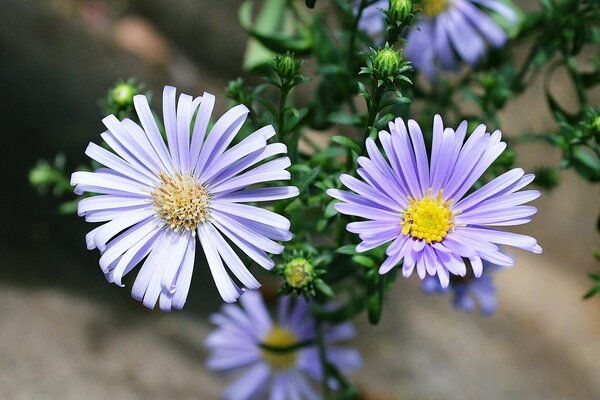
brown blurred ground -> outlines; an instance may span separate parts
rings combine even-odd
[[[189,301],[183,312],[169,315],[148,311],[129,298],[129,292],[105,283],[97,267],[97,254],[84,250],[83,235],[88,228],[74,217],[57,216],[52,199],[39,197],[26,183],[27,170],[39,158],[49,158],[59,151],[82,157],[69,160],[71,169],[84,160],[83,150],[89,140],[99,141],[100,120],[95,102],[116,79],[135,76],[148,84],[158,98],[163,84],[177,84],[182,91],[221,93],[226,82],[238,75],[246,39],[236,20],[237,1],[182,0],[166,2],[155,0],[109,1],[9,0],[0,2],[0,78],[4,149],[0,161],[4,177],[0,205],[4,215],[0,230],[0,399],[214,399],[226,382],[204,369],[202,342],[210,328],[205,319],[220,303],[208,272],[197,268]],[[600,392],[600,346],[600,298],[584,302],[580,298],[590,285],[584,273],[597,269],[590,254],[600,244],[594,228],[599,196],[598,187],[589,186],[571,172],[564,172],[560,188],[536,201],[540,210],[533,223],[521,230],[538,238],[545,251],[541,256],[518,253],[518,266],[498,275],[499,310],[491,319],[454,312],[448,298],[422,296],[415,279],[397,281],[380,325],[375,328],[358,319],[360,335],[356,343],[365,356],[365,367],[351,378],[373,399],[594,399]],[[513,137],[524,130],[539,131],[552,127],[538,81],[529,93],[511,104],[502,115],[504,133]],[[518,148],[520,162],[528,170],[540,165],[557,165],[560,156],[552,149],[537,145]],[[573,91],[559,74],[553,87],[567,105]],[[117,18],[124,9],[136,11],[125,18]],[[218,95],[218,108],[222,110],[227,102]]]

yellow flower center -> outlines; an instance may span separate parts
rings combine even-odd
[[[454,216],[450,208],[452,201],[447,202],[442,199],[443,190],[435,198],[431,196],[431,188],[427,195],[418,200],[415,200],[409,197],[410,204],[402,216],[404,220],[401,224],[403,234],[412,236],[413,238],[425,240],[428,244],[442,241],[448,233],[454,226]]]
[[[197,225],[204,222],[208,216],[209,209],[210,195],[205,186],[194,177],[188,174],[178,174],[172,176],[162,173],[160,175],[160,182],[156,189],[151,193],[157,216],[162,219],[167,226],[176,232],[188,231],[194,236]]]
[[[421,2],[422,6],[422,10],[424,14],[430,18],[435,17],[443,12],[448,8],[449,4],[449,0],[424,0]]]
[[[280,350],[271,350],[263,348],[261,352],[263,358],[274,370],[282,370],[291,368],[296,364],[298,353],[296,350],[284,350],[286,348],[297,344],[298,340],[294,333],[278,325],[274,325],[272,329],[269,333],[263,340],[263,344],[272,348],[282,349]]]

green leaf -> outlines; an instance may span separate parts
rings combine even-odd
[[[301,193],[316,179],[320,172],[320,167],[316,167],[296,185]]]
[[[283,28],[286,21],[285,15],[287,0],[267,0],[263,6],[259,20],[255,26],[252,22],[252,2],[247,0],[240,6],[238,14],[241,26],[246,32],[260,43],[265,48],[273,52],[280,53],[284,53],[290,51],[296,54],[307,54],[313,46],[309,35],[301,30],[299,30],[300,36],[293,36],[283,33]],[[269,59],[267,60],[262,49],[263,54],[262,58],[254,57],[251,62],[245,62],[244,67],[247,69],[252,69],[271,59],[273,55],[271,52]],[[256,49],[249,49],[247,53],[247,58],[249,58],[252,51],[256,51]]]
[[[361,254],[357,254],[352,257],[352,261],[358,264],[367,268],[375,268],[376,266],[375,262],[369,257]]]
[[[345,136],[333,136],[331,139],[333,142],[341,145],[355,151],[356,153],[360,153],[360,146],[355,142],[349,138]]]
[[[327,297],[332,298],[336,295],[335,294],[332,288],[328,285],[321,279],[317,278],[313,281],[315,289]]]
[[[591,182],[596,182],[600,181],[600,159],[586,149],[580,146],[572,149],[571,156],[571,164],[579,174]]]
[[[333,200],[327,205],[324,211],[324,217],[328,219],[332,217],[338,213],[336,209],[335,208],[335,204],[336,204],[340,201],[336,200]]]
[[[356,245],[350,244],[348,245],[346,245],[342,246],[335,250],[335,252],[339,254],[350,255],[355,255],[356,253]]]
[[[329,122],[342,125],[358,126],[361,124],[361,120],[360,116],[355,114],[351,114],[341,111],[336,111],[329,114],[327,118]]]

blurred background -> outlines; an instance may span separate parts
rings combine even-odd
[[[206,318],[222,304],[208,271],[197,266],[188,300],[183,312],[168,314],[148,310],[130,298],[130,285],[124,290],[106,282],[98,266],[98,253],[85,250],[84,234],[91,228],[80,218],[58,214],[56,198],[39,195],[28,183],[27,172],[41,158],[52,159],[59,151],[67,154],[68,171],[87,161],[83,153],[88,141],[100,142],[101,116],[98,101],[117,80],[135,77],[153,92],[154,109],[158,110],[163,84],[176,85],[180,91],[196,95],[208,90],[217,96],[216,114],[221,114],[229,102],[222,95],[227,81],[239,77],[247,38],[237,21],[238,0],[1,0],[0,5],[0,93],[3,149],[0,156],[2,177],[0,203],[0,399],[215,399],[227,382],[204,368],[203,340],[211,328]],[[591,186],[571,172],[563,172],[560,186],[536,202],[539,212],[521,231],[537,238],[545,252],[539,256],[516,252],[517,266],[496,275],[500,304],[494,317],[455,312],[448,297],[422,295],[417,279],[398,280],[390,295],[379,327],[369,326],[364,317],[357,320],[359,336],[355,343],[365,358],[364,368],[351,377],[368,399],[593,399],[600,393],[600,298],[583,301],[582,296],[592,284],[585,275],[598,269],[591,253],[600,246],[595,226],[600,194],[597,186]],[[524,131],[539,132],[552,127],[539,81],[524,96],[511,102],[501,117],[504,134],[514,138]],[[526,170],[545,165],[557,166],[561,158],[555,149],[538,144],[516,147],[520,163]],[[552,85],[556,97],[568,105],[575,92],[559,72]],[[520,1],[524,9],[537,8],[537,1]],[[600,105],[600,93],[592,93],[596,105]]]

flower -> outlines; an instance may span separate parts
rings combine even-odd
[[[535,207],[521,205],[539,197],[540,193],[534,190],[518,191],[535,179],[533,174],[524,175],[523,169],[516,168],[501,175],[467,196],[468,191],[507,146],[501,139],[501,132],[486,133],[486,125],[479,125],[463,145],[468,123],[464,120],[456,130],[444,128],[440,115],[434,117],[432,148],[429,162],[423,135],[419,126],[414,120],[408,120],[408,131],[401,117],[389,124],[390,132],[379,131],[379,139],[387,156],[387,161],[370,137],[366,142],[368,157],[358,157],[358,174],[365,182],[344,173],[340,178],[341,182],[355,193],[330,188],[326,193],[342,201],[334,206],[340,213],[365,218],[369,221],[352,222],[347,225],[348,231],[358,234],[362,241],[355,249],[360,253],[392,241],[386,252],[387,257],[378,271],[383,275],[403,260],[402,272],[405,277],[411,276],[415,266],[421,280],[427,275],[438,277],[443,288],[449,285],[449,274],[465,276],[467,272],[464,259],[468,259],[476,278],[483,273],[483,260],[502,266],[513,266],[513,259],[500,252],[497,244],[512,246],[536,253],[543,251],[536,240],[528,236],[501,231],[490,227],[517,225],[529,222],[536,211]]]
[[[436,293],[445,294],[451,289],[454,293],[453,304],[456,309],[467,312],[473,312],[477,305],[482,315],[488,316],[494,313],[497,306],[496,291],[496,287],[492,278],[494,272],[504,268],[483,260],[484,270],[481,276],[477,278],[470,274],[465,277],[450,276],[450,286],[443,288],[440,284],[439,280],[434,277],[428,276],[424,278],[421,284],[422,291],[428,294]]]
[[[290,224],[287,219],[270,211],[241,203],[268,201],[292,197],[298,194],[297,188],[289,186],[245,189],[254,184],[291,178],[286,169],[291,163],[286,156],[255,166],[264,159],[287,152],[283,144],[266,144],[275,133],[271,125],[260,129],[228,149],[245,120],[249,110],[241,104],[227,111],[206,133],[215,98],[207,93],[196,99],[183,93],[176,102],[176,88],[166,86],[163,95],[163,107],[167,144],[163,141],[145,96],[134,96],[134,104],[142,127],[128,119],[120,121],[112,114],[102,121],[108,129],[101,136],[115,154],[93,143],[89,144],[85,154],[106,167],[92,172],[74,172],[71,179],[77,194],[88,192],[100,195],[80,200],[77,213],[89,222],[107,222],[86,234],[87,249],[97,248],[101,251],[100,266],[109,281],[121,286],[122,277],[145,258],[132,289],[132,296],[151,309],[159,300],[161,310],[182,309],[188,294],[196,251],[196,232],[219,292],[225,301],[234,302],[242,292],[225,270],[225,264],[242,284],[252,289],[260,286],[230,245],[228,239],[262,267],[269,269],[275,265],[265,252],[280,254],[284,247],[272,240],[286,241],[291,239]]]
[[[211,316],[211,320],[218,328],[206,338],[205,345],[209,352],[207,367],[213,370],[230,372],[239,371],[240,375],[223,393],[223,398],[240,400],[261,398],[268,394],[270,399],[278,400],[293,399],[320,399],[308,378],[322,380],[322,368],[317,347],[314,342],[316,334],[316,324],[310,313],[309,304],[300,297],[293,304],[291,296],[279,297],[276,322],[270,316],[258,291],[248,291],[240,298],[241,308],[235,305],[223,305],[221,312]],[[335,326],[324,325],[324,339],[327,344],[327,360],[343,372],[352,372],[361,366],[361,357],[355,349],[330,345],[353,338],[356,334],[350,322]],[[290,350],[273,350],[277,348]]]
[[[517,16],[514,10],[500,1],[494,0],[425,0],[420,3],[421,12],[417,14],[415,26],[409,30],[404,54],[417,70],[421,71],[430,79],[434,78],[440,69],[445,70],[456,70],[458,66],[457,58],[464,61],[470,65],[474,65],[486,54],[487,44],[497,48],[503,47],[507,39],[507,35],[500,25],[481,8],[491,11],[511,25],[517,22]],[[377,9],[382,8],[388,9],[388,1],[379,0],[364,10],[359,26],[371,36],[376,37],[383,29],[383,14]]]

